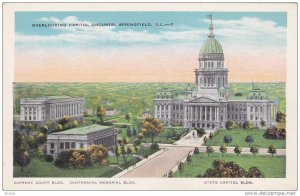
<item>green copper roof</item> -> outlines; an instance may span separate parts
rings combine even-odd
[[[216,39],[212,38],[208,38],[204,43],[201,48],[200,52],[203,54],[218,53],[223,53],[223,50],[221,44]]]
[[[83,135],[94,132],[99,131],[106,130],[104,129],[112,128],[108,126],[96,125],[98,124],[94,124],[92,125],[91,125],[83,127],[75,128],[60,132],[52,133],[53,135],[57,135],[72,134]]]

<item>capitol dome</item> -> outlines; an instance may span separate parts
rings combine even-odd
[[[205,54],[222,54],[223,52],[222,46],[221,45],[218,40],[214,39],[216,38],[209,37],[204,43],[201,48],[200,51],[200,53]]]

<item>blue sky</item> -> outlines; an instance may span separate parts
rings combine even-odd
[[[83,77],[80,81],[102,81],[106,82],[137,81],[155,82],[160,81],[194,81],[193,71],[197,64],[197,56],[202,45],[207,38],[209,22],[207,16],[211,12],[143,12],[16,12],[15,17],[16,81],[57,81],[57,78],[61,77],[60,81],[77,81],[79,76]],[[287,39],[287,13],[277,12],[213,12],[213,21],[216,38],[222,45],[226,61],[226,66],[231,72],[230,76],[232,81],[285,81],[285,74]],[[146,27],[120,27],[117,23],[133,23],[150,23],[154,26]],[[66,24],[68,27],[58,28],[32,27],[32,24]],[[92,23],[116,23],[117,26],[109,27],[92,27]],[[99,78],[95,70],[101,71],[105,70],[106,78]],[[69,24],[85,24],[90,27],[70,27]],[[173,26],[156,26],[155,23],[169,24],[173,22]],[[67,69],[70,74],[67,75],[63,73]],[[77,70],[82,70],[78,76]]]
[[[118,39],[110,37],[102,37],[108,34],[99,35],[94,41],[94,46],[99,42],[103,43],[100,47],[112,45],[129,45],[133,43],[162,44],[171,44],[176,40],[177,43],[191,43],[197,41],[202,41],[206,38],[208,23],[207,16],[210,12],[146,12],[141,12],[16,12],[15,29],[17,35],[28,36],[26,40],[16,39],[18,44],[26,43],[30,45],[30,39],[34,45],[41,41],[38,39],[34,43],[34,36],[43,36],[43,43],[47,41],[47,36],[53,36],[74,33],[80,34],[82,32],[86,35],[92,33],[93,29],[107,29],[111,32],[117,32]],[[282,34],[282,29],[285,29],[287,25],[287,13],[277,12],[213,12],[213,22],[215,26],[217,37],[222,41],[226,42],[227,39],[232,39],[238,31],[245,34],[241,37],[235,36],[239,43],[248,39],[252,42],[259,43],[263,42],[274,45],[273,41],[279,42],[276,45],[285,45],[286,39],[280,35],[282,39],[277,39],[277,34]],[[63,29],[47,28],[33,28],[31,24],[56,23],[68,23],[67,21],[81,22],[86,23],[95,23],[99,22],[104,23],[112,22],[117,24],[121,22],[139,22],[150,23],[154,26],[148,27],[121,27],[117,26],[112,28],[105,27],[77,28],[69,29],[69,32]],[[268,32],[276,34],[274,39],[266,34],[262,40],[262,36],[256,36],[254,32],[256,31],[263,35],[264,31],[268,31],[270,27],[275,29],[275,32]],[[72,45],[76,42],[67,40],[62,38],[60,44],[56,45],[65,46]],[[153,25],[157,22],[162,23],[173,23],[173,27],[160,27]],[[93,38],[89,38],[87,43],[89,46]],[[179,35],[183,32],[182,36],[186,35],[185,39]],[[131,39],[125,39],[132,35]],[[277,29],[281,32],[276,32]],[[142,36],[146,39],[141,39]],[[154,37],[157,35],[161,37]]]

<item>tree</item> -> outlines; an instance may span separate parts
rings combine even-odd
[[[143,139],[144,135],[143,133],[139,133],[138,135],[138,139],[141,140]]]
[[[44,144],[47,140],[47,135],[41,132],[39,132],[37,138],[37,142],[40,144]]]
[[[188,153],[187,158],[188,166],[190,164],[192,160],[192,156],[189,154]]]
[[[213,134],[211,131],[209,134],[209,139],[212,139],[214,135]]]
[[[97,107],[97,117],[99,117],[101,123],[105,122],[104,121],[105,115],[106,117],[106,112],[105,108],[100,105],[100,106]]]
[[[260,123],[260,124],[263,128],[266,124],[266,122],[262,119]]]
[[[251,146],[250,151],[255,157],[255,153],[256,155],[259,151],[259,149],[257,147],[253,146]]]
[[[132,135],[135,136],[137,136],[137,131],[134,126],[132,130]]]
[[[237,163],[232,161],[226,162],[223,160],[214,160],[212,164],[212,168],[207,169],[203,176],[203,177],[216,178],[243,178],[248,177],[255,178],[259,178],[263,177],[263,175],[261,171],[257,168],[256,167],[252,167],[247,171],[243,168],[238,165]]]
[[[119,150],[118,146],[115,146],[114,148],[114,152],[117,159],[117,164],[118,162],[119,154]]]
[[[33,149],[37,149],[38,147],[37,137],[33,135],[30,135],[28,142],[29,147]]]
[[[194,152],[194,154],[199,154],[199,148],[197,147],[195,147]]]
[[[272,154],[272,158],[275,153],[276,155],[276,147],[272,145],[271,144],[268,148],[268,153]]]
[[[135,140],[133,145],[135,146],[139,146],[141,143],[142,142],[138,139],[136,140]]]
[[[79,121],[75,120],[73,122],[73,127],[77,127],[79,123],[77,122]]]
[[[170,178],[174,176],[172,175],[174,175],[172,170],[170,170],[167,175],[169,179]]]
[[[225,125],[226,129],[229,130],[236,128],[237,128],[237,126],[235,122],[233,121],[227,121]]]
[[[253,136],[249,135],[247,137],[246,135],[245,142],[248,143],[249,147],[251,143],[252,144],[254,141],[254,140]]]
[[[207,146],[206,148],[206,152],[208,155],[209,158],[209,154],[213,153],[214,151],[212,147],[211,146]]]
[[[131,118],[130,114],[128,113],[126,115],[125,113],[125,118],[129,123],[129,121]]]
[[[253,126],[252,122],[248,121],[245,121],[243,124],[243,128],[246,129],[252,129],[253,127]]]
[[[205,135],[203,139],[204,143],[205,145],[208,141],[208,139]]]
[[[227,145],[228,147],[228,144],[232,142],[233,138],[229,135],[225,135],[223,139],[223,140]]]
[[[21,168],[22,173],[23,172],[25,167],[30,163],[30,158],[28,152],[28,146],[26,142],[25,136],[23,134],[19,134],[18,131],[14,131],[14,140],[13,144],[14,160]]]
[[[126,150],[125,145],[121,145],[121,147],[120,147],[123,160],[124,162],[125,160],[125,155],[127,154]]]
[[[239,155],[237,154],[241,154],[242,148],[241,148],[237,145],[236,147],[235,145],[234,151],[237,156]]]
[[[285,122],[286,120],[286,114],[282,113],[284,112],[278,111],[276,114],[276,122]]]
[[[152,117],[147,117],[144,122],[143,125],[144,130],[144,134],[145,134],[151,138],[151,143],[153,143],[154,137],[160,133],[163,127],[163,125],[160,120]]]
[[[131,154],[133,151],[131,147],[127,147],[127,154]]]
[[[228,152],[227,151],[227,147],[224,145],[220,146],[220,149],[219,149],[222,154],[223,157],[224,153]]]
[[[60,124],[58,124],[56,128],[56,131],[63,131],[63,126]]]
[[[128,137],[131,137],[132,135],[131,129],[128,127],[126,133]]]
[[[101,145],[94,145],[90,146],[87,150],[88,154],[92,163],[98,163],[100,164],[102,160],[107,158],[108,156],[108,152],[106,148]]]
[[[179,169],[180,175],[181,175],[184,168],[184,164],[181,162],[179,162],[178,167],[178,171]]]

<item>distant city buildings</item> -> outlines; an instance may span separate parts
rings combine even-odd
[[[93,124],[93,125],[82,127],[70,129],[65,131],[52,133],[47,136],[47,154],[55,157],[61,152],[69,150],[84,149],[86,150],[89,146],[94,145],[100,144],[108,149],[112,149],[113,146],[117,145],[118,135],[117,131],[113,127],[97,125],[98,124]]]
[[[263,120],[266,126],[271,126],[275,124],[275,119],[277,107],[277,100],[270,100],[264,91],[254,87],[248,95],[230,96],[228,80],[228,70],[224,65],[224,55],[222,47],[218,40],[214,39],[214,27],[211,21],[209,28],[208,38],[204,43],[201,48],[198,59],[199,65],[195,72],[196,79],[194,87],[189,86],[186,91],[178,92],[172,91],[158,92],[154,99],[155,108],[154,113],[155,118],[159,118],[165,125],[181,125],[185,127],[194,127],[215,130],[225,127],[226,121],[234,121],[238,123],[243,123],[246,121],[252,122],[255,127],[260,127]]]
[[[61,96],[43,96],[45,97],[31,98],[20,98],[20,122],[28,122],[41,125],[49,121],[56,121],[62,119],[66,115],[73,119],[82,120],[83,116],[83,109],[84,99],[79,97]]]

